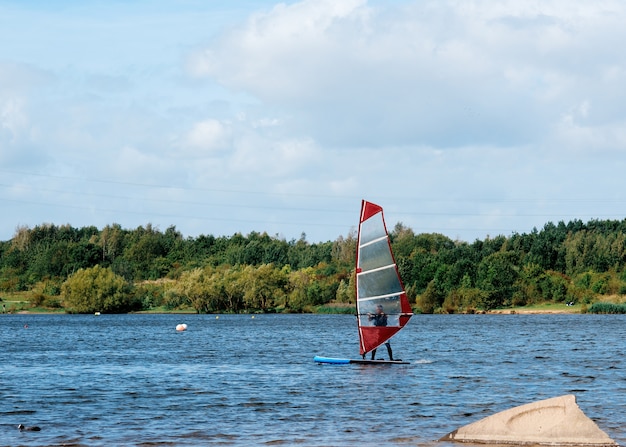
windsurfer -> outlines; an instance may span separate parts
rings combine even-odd
[[[376,306],[376,310],[374,314],[368,312],[368,320],[373,322],[374,326],[387,326],[387,314],[384,313],[383,307],[380,303]],[[393,361],[392,349],[388,340],[384,343],[387,349],[390,361]],[[375,360],[376,349],[371,350],[371,360]]]

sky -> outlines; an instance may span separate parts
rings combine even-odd
[[[0,0],[0,240],[11,240],[17,229],[45,224],[104,227],[116,223],[129,230],[149,224],[163,231],[173,226],[186,237],[263,233],[291,241],[304,237],[311,243],[330,241],[353,234],[357,225],[362,198],[383,206],[389,229],[400,223],[418,233],[437,233],[465,242],[540,230],[549,222],[626,218],[626,2],[573,0],[305,0],[299,1],[233,0]]]

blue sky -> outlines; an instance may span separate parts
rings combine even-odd
[[[361,197],[383,205],[389,227],[401,222],[418,233],[439,233],[465,241],[532,231],[548,222],[626,218],[626,51],[626,2],[614,1],[343,0],[259,1],[10,1],[0,1],[0,240],[10,240],[18,226],[32,227],[45,223],[103,227],[114,222],[130,229],[150,223],[163,231],[173,225],[186,236],[263,232],[290,240],[305,234],[310,242],[333,240],[349,234],[356,227]]]

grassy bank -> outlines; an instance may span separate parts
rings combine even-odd
[[[518,307],[503,308],[490,310],[488,314],[577,314],[591,312],[595,308],[597,313],[622,313],[626,312],[625,296],[607,296],[605,300],[590,305],[576,304],[569,306],[564,303],[557,303],[549,302]],[[65,309],[59,305],[56,299],[41,299],[41,295],[31,291],[24,292],[6,292],[0,293],[0,313],[36,313],[59,314],[65,313]],[[354,314],[356,310],[354,304],[336,303],[329,303],[324,305],[307,307],[304,311],[308,313],[323,314]],[[135,313],[150,314],[193,314],[197,312],[191,307],[186,307],[171,309],[164,306],[160,306]],[[45,306],[51,302],[55,303],[54,307]],[[279,313],[285,311],[282,309],[275,309]]]
[[[576,304],[569,306],[564,303],[552,303],[548,302],[546,303],[537,304],[520,307],[515,307],[500,309],[495,309],[488,312],[488,313],[499,314],[573,314],[584,313],[586,308],[584,305]]]

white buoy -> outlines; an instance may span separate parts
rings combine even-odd
[[[187,329],[187,325],[185,324],[179,324],[176,326],[176,330],[179,331],[185,331]]]
[[[219,316],[214,317],[217,319],[219,319]]]

